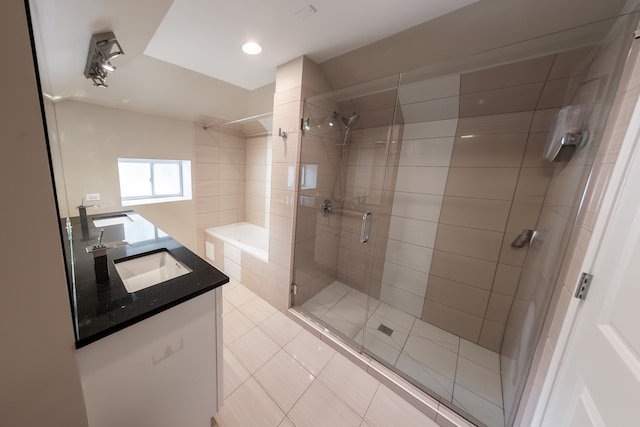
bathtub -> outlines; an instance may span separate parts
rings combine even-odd
[[[260,259],[268,263],[269,230],[247,222],[240,222],[221,226],[209,228],[205,230],[206,234],[214,238],[216,238],[240,250]],[[225,250],[225,255],[230,250]]]

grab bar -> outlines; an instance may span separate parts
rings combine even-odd
[[[525,229],[512,241],[511,246],[512,247],[517,249],[522,248],[526,246],[531,246],[538,232],[537,230]]]
[[[369,241],[371,229],[372,217],[372,213],[369,211],[362,215],[362,224],[360,238],[360,243],[365,244]]]

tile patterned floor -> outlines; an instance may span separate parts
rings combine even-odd
[[[363,333],[365,347],[389,364],[396,367],[439,395],[448,400],[491,427],[504,427],[504,416],[500,372],[500,358],[498,354],[443,330],[374,299],[369,300],[369,316],[366,327],[362,328],[368,297],[364,294],[336,281],[302,305],[302,308],[351,339],[362,343]],[[393,330],[390,336],[379,329],[381,324]]]
[[[349,360],[265,302],[239,283],[233,281],[223,288],[224,361],[224,387],[225,401],[221,410],[214,417],[220,427],[302,427],[353,426],[368,427],[389,425],[436,427],[436,423]]]

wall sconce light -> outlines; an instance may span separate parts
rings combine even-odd
[[[93,81],[94,86],[101,87],[107,87],[106,79],[109,72],[113,72],[117,69],[111,62],[112,59],[124,53],[113,32],[104,32],[106,33],[94,34],[91,39],[84,74],[85,77]]]

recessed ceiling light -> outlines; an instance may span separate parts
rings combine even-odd
[[[244,44],[243,43],[242,49],[244,53],[251,55],[256,55],[260,53],[261,53],[262,49],[261,45],[255,42],[248,42]]]

